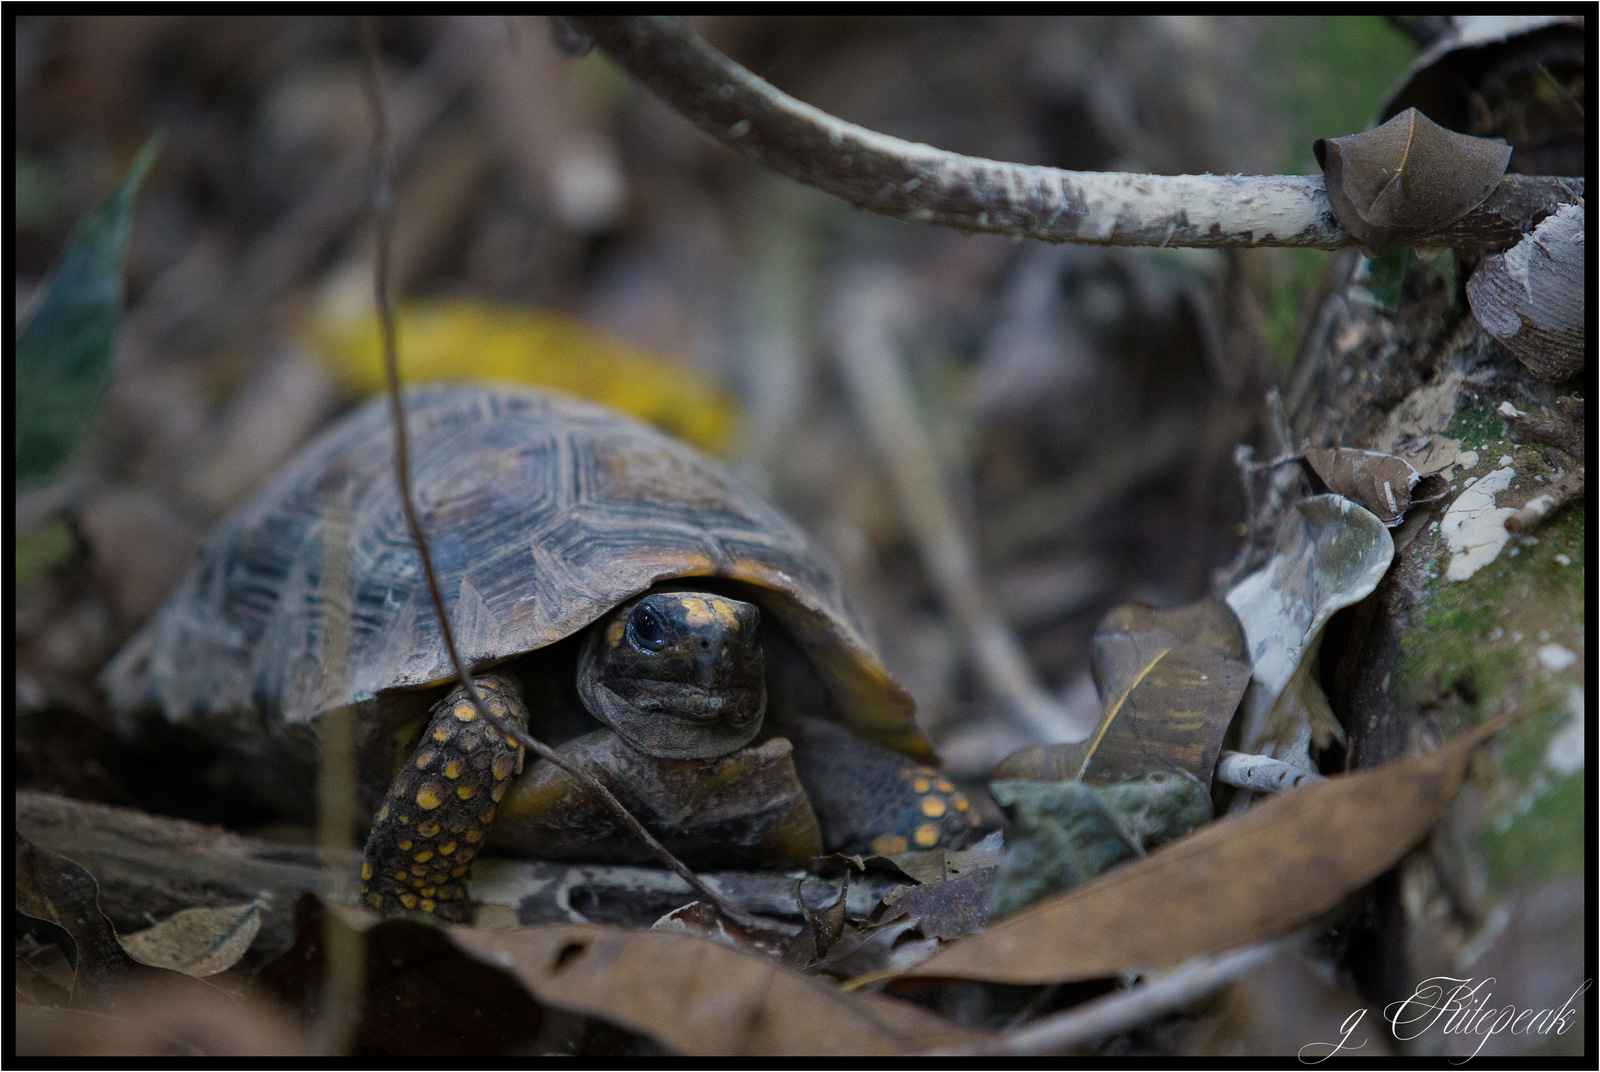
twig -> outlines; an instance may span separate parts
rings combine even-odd
[[[934,1051],[930,1056],[1005,1055],[1061,1053],[1126,1030],[1183,1007],[1246,975],[1301,939],[1298,934],[1282,939],[1262,943],[1222,955],[1195,958],[1170,973],[1133,988],[1087,1002],[982,1046]]]
[[[429,594],[439,620],[440,632],[453,668],[479,714],[492,726],[587,786],[662,863],[685,881],[697,894],[729,918],[746,926],[761,927],[761,921],[728,902],[666,849],[612,793],[588,771],[570,765],[546,744],[500,719],[486,706],[457,648],[426,539],[412,501],[408,439],[399,373],[396,322],[389,278],[394,225],[391,181],[392,167],[387,95],[373,16],[363,16],[362,37],[369,96],[374,118],[376,160],[373,181],[373,204],[377,235],[375,284],[388,391],[395,431],[395,469],[402,512],[421,562]]]
[[[906,302],[893,276],[862,274],[846,280],[830,319],[831,349],[856,409],[888,471],[901,511],[950,615],[965,633],[973,664],[986,687],[1009,710],[1048,742],[1072,737],[1076,728],[1062,706],[1040,686],[1014,633],[995,610],[979,575],[977,562],[948,495],[923,418],[919,416],[894,335]]]
[[[319,840],[331,898],[340,903],[353,898],[352,871],[346,866],[357,826],[356,775],[354,710],[336,699],[323,717],[321,760],[318,772]],[[351,603],[349,581],[350,504],[344,495],[335,495],[325,518],[323,536],[323,688],[326,697],[344,697],[348,678]],[[312,1034],[318,1054],[337,1055],[349,1052],[358,1022],[366,956],[361,936],[347,928],[331,928],[327,936],[326,979],[320,1010]]]
[[[869,210],[905,220],[1050,241],[1113,245],[1231,247],[1286,246],[1338,249],[1357,245],[1332,214],[1322,176],[1171,176],[1067,171],[966,156],[890,137],[839,119],[795,99],[728,59],[673,17],[570,16],[567,21],[606,51],[616,62],[701,129],[747,159]],[[1451,225],[1416,241],[1420,247],[1506,249],[1561,204],[1580,201],[1583,179],[1510,177],[1481,205]]]
[[[1246,754],[1232,751],[1222,751],[1215,770],[1215,780],[1240,788],[1269,792],[1278,792],[1325,780],[1321,775],[1267,756]]]

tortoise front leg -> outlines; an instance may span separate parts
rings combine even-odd
[[[397,774],[371,828],[362,869],[362,903],[386,916],[417,909],[457,923],[470,920],[465,882],[500,801],[523,764],[523,748],[480,718],[464,686],[456,687],[433,709],[432,717],[414,753]],[[484,701],[496,716],[525,731],[529,716],[516,682],[504,675],[486,674],[474,679]]]

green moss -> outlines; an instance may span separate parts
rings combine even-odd
[[[1586,786],[1582,772],[1554,778],[1551,771],[1535,775],[1523,792],[1505,799],[1481,830],[1479,838],[1491,889],[1526,888],[1556,877],[1583,873],[1586,866]]]
[[[1586,650],[1586,508],[1578,501],[1533,533],[1535,540],[1514,536],[1497,558],[1463,582],[1448,581],[1444,575],[1452,555],[1434,527],[1419,536],[1405,552],[1408,569],[1425,569],[1427,581],[1420,615],[1402,635],[1393,690],[1402,710],[1432,710],[1442,719],[1447,736],[1508,710],[1527,714],[1500,735],[1486,753],[1492,762],[1476,774],[1489,806],[1481,826],[1469,835],[1479,846],[1491,894],[1582,871],[1586,863],[1585,788],[1582,772],[1565,776],[1546,764],[1548,744],[1572,719],[1571,691],[1585,686],[1582,661],[1554,673],[1537,660],[1538,649],[1553,642],[1576,654]],[[1510,455],[1516,474],[1512,486],[1531,495],[1538,476],[1551,477],[1542,449],[1503,440],[1504,420],[1487,398],[1480,405],[1456,413],[1445,433],[1480,455],[1469,474],[1482,476],[1500,467],[1500,457]],[[1451,698],[1448,690],[1469,671],[1477,702],[1471,705]]]

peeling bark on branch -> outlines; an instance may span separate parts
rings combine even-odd
[[[887,136],[841,120],[789,96],[721,54],[673,17],[571,17],[566,22],[591,38],[618,63],[696,125],[745,158],[871,211],[909,221],[1058,242],[1128,246],[1246,247],[1283,246],[1340,249],[1357,243],[1332,215],[1322,176],[1176,176],[1070,171],[966,156]],[[1479,207],[1417,245],[1505,249],[1561,204],[1582,200],[1583,179],[1510,177]]]

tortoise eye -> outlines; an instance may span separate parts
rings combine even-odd
[[[634,646],[645,652],[653,653],[661,651],[666,645],[668,637],[666,624],[654,610],[646,606],[638,609],[630,618],[627,629],[628,637]]]

